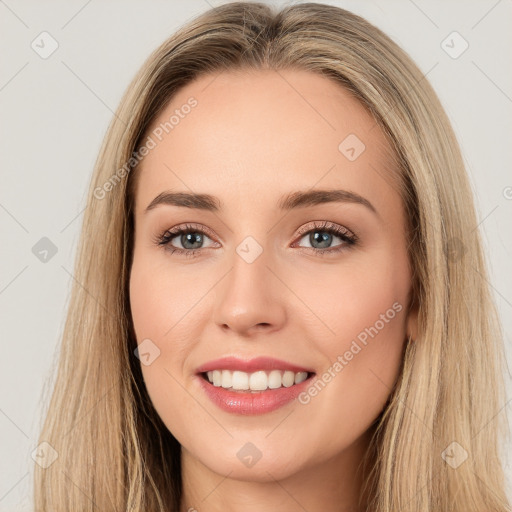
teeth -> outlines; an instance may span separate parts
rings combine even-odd
[[[280,371],[278,370],[274,370],[270,372],[268,382],[268,387],[271,389],[275,389],[281,387],[282,383],[282,375]]]
[[[295,384],[298,384],[306,380],[308,376],[307,372],[296,372],[289,371],[273,370],[268,373],[264,371],[257,371],[253,373],[248,373],[240,371],[220,370],[207,371],[207,377],[210,383],[217,387],[242,391],[263,391],[267,389],[276,389],[282,387],[290,387]]]
[[[222,370],[221,381],[221,386],[224,388],[228,388],[232,387],[232,372],[227,370]]]
[[[249,381],[249,388],[252,390],[266,390],[268,386],[268,377],[264,371],[259,371],[254,373],[250,374]]]
[[[235,390],[245,390],[249,389],[249,376],[247,373],[239,371],[234,371],[232,374],[232,388]]]
[[[284,387],[289,387],[293,385],[295,376],[294,372],[289,371],[285,371],[282,378],[282,383]]]
[[[212,378],[208,377],[211,383],[212,381],[214,385],[215,386],[221,386],[222,380],[222,372],[218,370],[215,370],[214,369]]]

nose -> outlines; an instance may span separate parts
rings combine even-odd
[[[240,336],[250,337],[257,333],[264,332],[268,334],[282,328],[287,319],[285,301],[290,299],[290,293],[280,280],[276,276],[277,272],[268,265],[271,264],[264,251],[255,261],[248,262],[235,253],[232,267],[216,289],[214,321],[223,331],[232,331]]]

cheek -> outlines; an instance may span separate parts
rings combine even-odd
[[[377,324],[377,329],[383,333],[382,338],[397,338],[400,342],[400,335],[405,327],[404,315],[399,313],[406,310],[410,285],[407,259],[398,253],[383,252],[370,258],[360,257],[354,258],[354,263],[337,268],[332,266],[327,267],[320,272],[303,269],[300,273],[300,279],[294,278],[292,274],[286,276],[288,281],[294,279],[294,289],[309,311],[304,311],[306,318],[311,318],[311,327],[316,329],[317,335],[312,338],[326,354],[336,354],[357,337],[364,339],[366,330]]]
[[[138,344],[150,347],[145,352],[157,354],[148,365],[141,357],[141,370],[148,393],[155,408],[170,430],[171,425],[166,421],[174,416],[173,428],[179,420],[172,410],[181,410],[189,405],[190,397],[185,391],[183,386],[187,386],[192,370],[189,356],[194,350],[201,337],[201,332],[204,328],[201,318],[205,316],[201,311],[202,304],[201,300],[210,285],[206,281],[203,286],[183,273],[178,273],[156,265],[154,257],[134,259],[130,281],[130,302],[134,328]]]
[[[188,285],[180,275],[156,266],[154,257],[145,254],[135,254],[130,277],[130,305],[137,343],[147,348],[142,352],[150,354],[150,362],[146,365],[143,356],[140,363],[145,385],[153,406],[168,429],[181,440],[188,430],[191,421],[201,425],[204,421],[199,412],[200,408],[190,407],[191,396],[183,388],[184,378],[183,368],[193,344],[191,340],[200,338],[192,331],[198,326],[190,316],[192,306],[197,303],[198,287]],[[177,411],[191,410],[190,415],[176,414]]]
[[[182,337],[179,333],[184,332],[185,325],[189,330],[191,326],[191,315],[197,315],[196,303],[204,292],[199,281],[191,275],[187,278],[186,273],[175,271],[167,259],[141,250],[140,253],[135,252],[130,278],[130,306],[137,339],[139,343],[146,338],[152,339],[162,348],[172,339],[174,346]]]
[[[317,333],[315,344],[324,357],[323,371],[301,399],[311,417],[324,416],[332,435],[336,438],[341,428],[348,438],[354,432],[363,432],[380,413],[390,394],[399,373],[406,335],[406,312],[409,288],[409,278],[407,259],[398,255],[387,256],[383,254],[381,258],[374,258],[366,264],[363,258],[357,261],[357,268],[344,268],[342,273],[330,272],[329,279],[319,280],[315,275],[314,283],[312,279],[302,280],[303,289],[297,293],[309,298],[307,304],[322,321],[312,320]],[[317,286],[319,282],[327,283],[321,287]],[[312,326],[310,336],[314,336]],[[330,403],[333,407],[325,408]]]

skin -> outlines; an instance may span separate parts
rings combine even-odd
[[[348,92],[330,79],[307,71],[272,71],[264,70],[205,75],[181,89],[149,129],[163,123],[193,95],[199,104],[142,160],[135,198],[135,246],[130,278],[131,311],[138,343],[148,338],[160,349],[160,356],[142,370],[148,393],[160,417],[182,446],[183,497],[181,510],[216,511],[306,510],[357,511],[363,473],[359,468],[372,433],[371,424],[379,416],[397,379],[407,336],[414,336],[417,314],[407,313],[411,288],[411,273],[406,250],[405,216],[401,199],[391,179],[393,168],[388,143],[372,117]],[[275,411],[250,417],[225,412],[212,403],[199,386],[195,374],[198,366],[223,356],[237,356],[246,360],[263,354],[313,369],[320,377],[367,327],[373,326],[395,302],[403,307],[307,405],[294,401]],[[377,215],[362,204],[333,202],[280,212],[276,204],[284,193],[312,189],[344,189],[362,195],[377,209]],[[213,235],[204,235],[199,257],[172,254],[154,240],[165,231],[188,222],[210,229]],[[144,213],[150,202],[163,191],[207,193],[218,197],[224,204],[224,211],[216,213],[163,204]],[[309,227],[315,232],[314,221],[329,221],[356,233],[359,242],[349,247],[336,235],[325,245],[315,245],[309,234],[297,234],[300,227]],[[357,159],[350,161],[337,147],[352,132],[367,146]],[[235,250],[248,235],[256,239],[264,252],[250,265]],[[253,443],[263,455],[255,465],[246,468],[236,454],[247,442]],[[173,247],[187,250],[179,234],[172,239]],[[342,247],[343,251],[320,255],[321,249]]]

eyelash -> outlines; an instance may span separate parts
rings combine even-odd
[[[320,256],[324,256],[328,253],[338,253],[358,243],[358,237],[347,229],[343,227],[328,221],[324,221],[318,224],[315,222],[313,227],[307,226],[299,230],[299,241],[306,234],[317,231],[325,232],[336,236],[342,239],[344,243],[335,248],[319,249],[311,247],[302,247],[299,249],[312,250]],[[172,254],[174,253],[183,254],[187,257],[193,257],[206,248],[192,249],[182,249],[171,246],[170,241],[179,235],[193,233],[199,233],[211,237],[211,234],[209,230],[190,224],[168,230],[157,236],[154,241],[155,245],[162,246]]]

